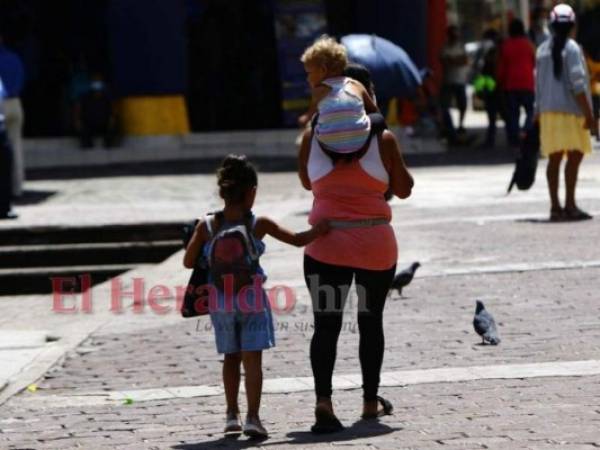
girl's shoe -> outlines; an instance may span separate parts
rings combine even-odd
[[[259,419],[255,418],[247,418],[246,422],[244,426],[243,431],[244,435],[254,439],[264,439],[268,438],[268,433],[266,429],[262,425]]]
[[[224,431],[224,434],[241,434],[242,430],[241,422],[238,414],[228,414],[226,418],[226,423]]]

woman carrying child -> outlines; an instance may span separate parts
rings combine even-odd
[[[395,273],[397,246],[391,222],[391,209],[384,197],[388,189],[401,199],[411,195],[413,180],[404,163],[395,136],[387,130],[372,137],[369,122],[364,125],[364,115],[359,106],[373,104],[367,92],[371,82],[365,68],[361,77],[362,85],[344,78],[342,70],[347,64],[345,49],[333,39],[322,38],[306,50],[302,59],[322,115],[333,104],[341,110],[339,114],[317,120],[314,132],[307,130],[303,137],[299,155],[299,175],[303,186],[314,193],[314,203],[308,220],[312,225],[328,219],[332,230],[307,246],[304,259],[305,280],[312,298],[314,317],[314,332],[311,343],[310,356],[316,391],[315,423],[311,430],[316,433],[327,433],[342,430],[343,426],[335,415],[332,403],[332,377],[336,356],[337,341],[341,330],[344,304],[354,278],[358,295],[359,356],[363,379],[363,418],[368,419],[391,413],[393,405],[377,395],[384,352],[383,313],[386,298]],[[339,139],[323,139],[322,125],[327,130],[334,129],[339,132]],[[319,87],[332,85],[331,79],[337,80],[333,87],[328,91]]]
[[[264,236],[269,235],[283,242],[297,246],[303,246],[329,231],[327,221],[320,221],[308,231],[296,233],[287,230],[267,217],[255,217],[252,212],[258,185],[256,169],[242,156],[231,155],[225,158],[217,172],[219,192],[225,203],[223,210],[198,222],[184,256],[184,267],[193,268],[200,257],[209,264],[209,286],[217,291],[217,298],[209,307],[218,353],[224,354],[223,381],[227,408],[225,433],[243,434],[257,438],[267,438],[267,432],[260,421],[259,412],[262,389],[262,351],[274,346],[275,342],[271,311],[268,299],[262,287],[266,275],[257,260],[265,252]],[[242,299],[242,290],[237,290],[234,295],[229,295],[215,275],[218,257],[221,270],[223,262],[234,258],[233,252],[238,249],[231,240],[220,246],[218,241],[232,235],[236,228],[250,240],[242,243],[242,248],[253,248],[256,255],[256,264],[248,260],[248,267],[255,267],[253,283],[259,280],[261,298],[257,298],[256,290],[248,289]],[[245,425],[241,426],[238,399],[241,365],[244,365],[246,395],[248,407]],[[238,260],[223,278],[232,277],[231,289],[244,274],[240,269],[236,274],[236,267],[241,266]],[[225,254],[216,255],[216,247],[224,249]]]

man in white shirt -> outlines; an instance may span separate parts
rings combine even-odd
[[[456,131],[450,113],[453,98],[460,113],[458,132],[463,134],[464,130],[463,125],[467,107],[466,86],[468,80],[469,68],[469,62],[465,47],[460,39],[458,27],[454,25],[448,26],[447,37],[447,41],[441,53],[441,60],[443,67],[443,82],[440,97],[445,130],[449,143],[454,143],[456,140]]]

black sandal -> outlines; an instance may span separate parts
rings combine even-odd
[[[556,222],[564,220],[564,210],[561,208],[557,209],[551,209],[550,214],[550,218],[548,219],[552,222]]]
[[[591,220],[594,217],[592,216],[586,212],[581,210],[578,208],[570,209],[566,209],[565,207],[564,212],[564,216],[566,220],[573,221]]]
[[[365,420],[374,419],[387,415],[392,415],[393,411],[393,405],[387,400],[382,397],[377,396],[377,401],[382,405],[382,409],[378,410],[376,414],[362,414],[361,418]]]
[[[315,434],[327,434],[342,431],[344,427],[337,417],[328,410],[324,408],[317,407],[315,410],[316,423],[311,427],[311,432]]]

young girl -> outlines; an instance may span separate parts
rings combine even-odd
[[[307,79],[311,87],[313,99],[310,110],[300,120],[307,122],[318,109],[319,117],[315,132],[317,138],[323,147],[339,153],[350,153],[361,149],[365,144],[368,138],[370,130],[370,123],[367,113],[379,112],[377,108],[367,91],[360,83],[342,75],[348,63],[347,55],[344,46],[338,43],[332,38],[324,36],[317,40],[314,44],[307,48],[301,58],[307,73]]]
[[[553,36],[542,44],[537,51],[536,64],[536,110],[540,123],[541,153],[549,159],[547,170],[547,179],[551,203],[550,220],[583,220],[592,218],[589,214],[579,209],[575,200],[575,192],[580,164],[585,154],[592,153],[590,134],[598,135],[598,125],[592,114],[589,77],[582,52],[578,44],[571,37],[575,27],[575,14],[572,8],[565,4],[559,4],[552,10],[550,18]],[[560,165],[565,154],[567,159],[565,170],[566,194],[565,209],[561,207],[558,195]]]
[[[263,301],[247,295],[241,308],[237,296],[227,309],[224,292],[219,292],[217,307],[211,306],[210,314],[213,325],[218,353],[224,354],[223,381],[227,407],[225,433],[240,433],[242,429],[239,416],[238,395],[240,380],[240,367],[243,363],[245,374],[245,382],[248,410],[243,432],[248,436],[262,438],[267,437],[267,432],[260,422],[259,410],[262,388],[262,351],[275,345],[271,312],[266,295],[263,290]],[[254,247],[259,256],[264,253],[265,245],[262,240],[265,235],[269,235],[283,242],[297,246],[304,246],[319,236],[327,233],[329,228],[328,223],[323,221],[307,231],[296,233],[286,230],[270,219],[265,217],[254,218],[251,211],[257,193],[257,172],[244,156],[229,155],[222,163],[217,173],[219,192],[225,204],[217,224],[215,220],[208,218],[199,222],[185,252],[184,263],[185,268],[192,268],[199,257],[209,259],[210,243],[217,232],[241,224],[252,223],[252,229],[249,238],[253,240]],[[258,266],[258,274],[264,278],[264,271]],[[216,282],[208,276],[210,284]]]

